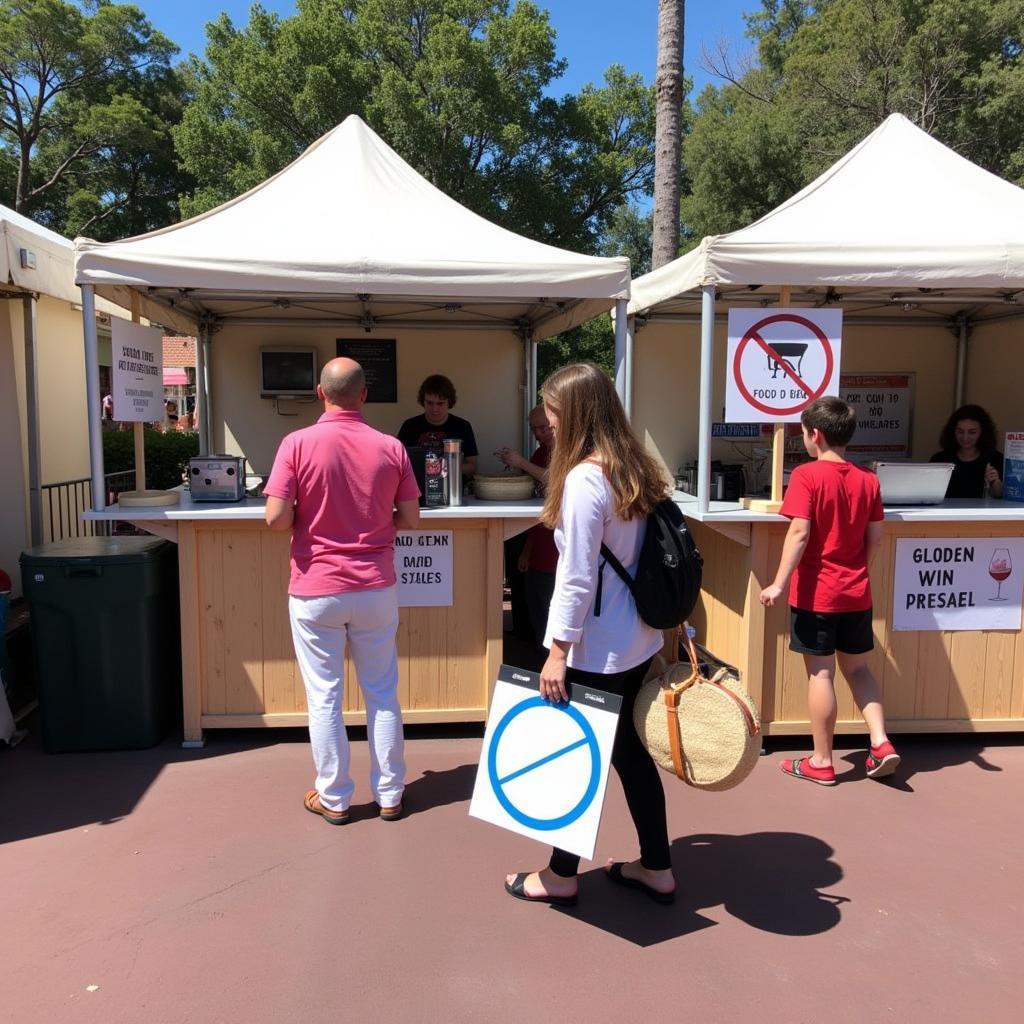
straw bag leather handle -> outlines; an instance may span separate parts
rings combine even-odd
[[[682,682],[665,688],[663,692],[663,699],[666,705],[667,729],[674,772],[679,779],[689,784],[685,771],[681,735],[677,710],[681,696],[686,690],[701,678],[698,667],[698,654],[692,638],[683,623],[677,630],[679,638],[685,642],[692,669],[690,676]],[[713,686],[733,700],[742,713],[750,736],[757,736],[760,730],[749,709],[737,694],[713,680],[703,679],[703,684]]]

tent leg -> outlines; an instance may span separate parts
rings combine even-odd
[[[209,400],[209,382],[207,370],[208,354],[207,344],[209,329],[204,323],[200,328],[196,349],[197,359],[196,386],[196,407],[195,412],[199,434],[199,449],[202,456],[210,455],[210,421],[208,416]]]
[[[39,424],[38,367],[38,347],[36,313],[36,301],[34,296],[25,296],[23,300],[26,398],[26,424],[29,486],[30,540],[32,547],[43,543],[41,499],[41,458]]]
[[[633,410],[634,347],[635,323],[635,317],[627,317],[626,322],[625,357],[625,399],[624,406],[627,417],[631,422]]]
[[[958,408],[963,405],[964,401],[967,356],[969,329],[966,317],[960,316],[958,320],[959,330],[957,344],[957,357],[954,402],[954,408]]]
[[[615,371],[615,387],[618,395],[624,407],[628,411],[626,351],[627,315],[626,310],[628,302],[624,299],[616,300],[615,320],[615,345],[614,349]]]
[[[81,285],[86,374],[88,428],[89,442],[92,498],[92,510],[98,512],[103,511],[106,505],[101,419],[101,402],[99,378],[99,358],[93,285]]]
[[[713,347],[714,335],[716,290],[714,285],[704,285],[702,290],[701,337],[699,392],[699,412],[697,505],[699,513],[706,513],[709,509],[710,489],[712,393]]]

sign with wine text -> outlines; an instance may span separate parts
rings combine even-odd
[[[893,630],[1020,630],[1021,614],[1024,575],[1024,538],[1016,537],[897,538],[893,594]]]

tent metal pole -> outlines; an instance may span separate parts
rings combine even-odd
[[[959,317],[958,321],[957,360],[954,401],[954,408],[958,408],[963,405],[965,388],[966,368],[969,329],[966,317]]]
[[[697,507],[701,514],[709,511],[710,488],[713,351],[716,289],[714,285],[704,285],[702,291],[701,346],[699,388],[699,411]]]
[[[615,387],[618,395],[628,413],[626,352],[627,346],[626,340],[627,320],[627,299],[617,299],[615,310],[615,339],[614,348],[615,370]]]
[[[209,327],[201,323],[196,347],[197,363],[196,369],[197,413],[200,455],[206,456],[210,454],[209,422],[207,417],[208,405],[208,385],[206,369],[207,361],[206,341]]]
[[[530,428],[529,419],[530,414],[536,401],[537,385],[537,364],[538,344],[534,339],[532,333],[528,332],[525,337],[526,375],[526,385],[524,397],[523,444],[523,451],[528,457],[534,448],[532,432]]]
[[[633,406],[634,351],[635,317],[627,317],[626,322],[625,362],[626,368],[625,395],[625,411],[628,419],[632,422]]]
[[[92,499],[92,511],[101,512],[106,506],[106,498],[102,439],[98,341],[95,310],[94,285],[81,285],[87,397],[87,409]]]
[[[28,462],[30,543],[33,547],[43,543],[41,499],[41,459],[39,421],[38,364],[38,345],[36,315],[36,300],[34,295],[26,295],[23,300],[26,397],[26,434]]]

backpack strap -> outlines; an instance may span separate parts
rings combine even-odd
[[[595,598],[595,617],[599,617],[601,613],[601,607],[603,588],[603,571],[605,564],[609,564],[626,585],[632,595],[633,591],[633,580],[621,563],[606,545],[602,543],[600,549],[602,560],[599,565],[598,579]]]

